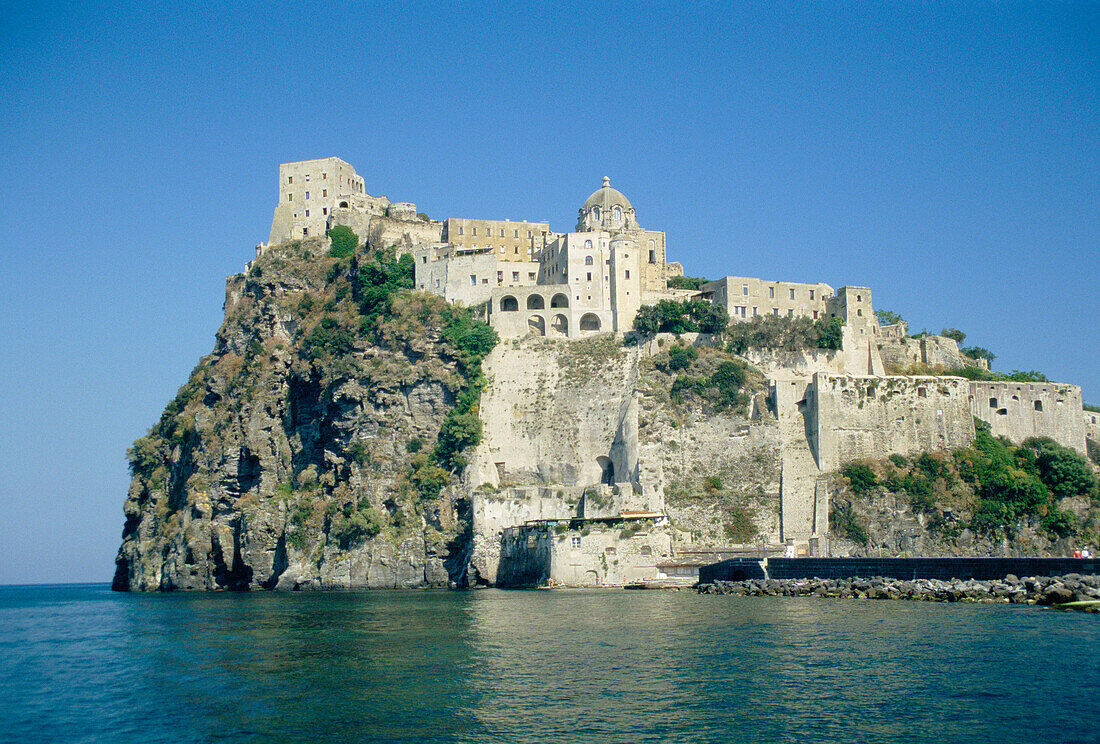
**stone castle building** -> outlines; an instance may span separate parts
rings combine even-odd
[[[1064,384],[970,382],[962,378],[886,374],[918,365],[950,370],[966,363],[953,339],[933,336],[910,338],[904,326],[880,326],[874,312],[871,287],[766,280],[732,275],[703,284],[698,290],[669,288],[669,279],[684,275],[682,264],[668,260],[665,232],[644,227],[630,201],[606,179],[581,205],[573,231],[556,233],[547,222],[452,218],[436,222],[417,212],[414,204],[366,194],[363,179],[344,160],[328,158],[281,165],[270,243],[321,236],[334,225],[347,225],[363,239],[414,257],[415,288],[479,310],[502,338],[544,337],[566,339],[630,331],[639,308],[666,299],[700,299],[724,306],[733,323],[765,316],[843,319],[842,349],[781,355],[753,349],[745,356],[768,377],[770,392],[745,428],[699,437],[724,442],[725,450],[701,453],[702,460],[715,461],[743,448],[740,457],[753,458],[760,447],[776,449],[780,511],[773,537],[798,554],[820,554],[828,529],[829,498],[824,477],[848,460],[965,446],[973,442],[975,416],[990,423],[994,433],[1016,440],[1044,435],[1084,453],[1086,432],[1100,432],[1096,414],[1084,415],[1079,387]],[[653,540],[632,553],[610,536],[589,556],[590,538],[571,532],[568,547],[546,530],[574,519],[659,521],[666,508],[661,478],[645,472],[669,453],[639,443],[637,402],[626,389],[632,374],[626,361],[603,387],[573,401],[567,392],[559,396],[574,408],[549,417],[580,428],[568,437],[578,443],[557,454],[562,432],[546,425],[546,409],[528,400],[557,362],[547,348],[500,345],[490,361],[496,381],[481,402],[486,436],[468,471],[472,489],[483,483],[501,497],[474,499],[476,545],[488,546],[487,572],[511,562],[521,574],[531,560],[552,578],[594,575],[636,577],[676,558],[663,533],[649,532]],[[595,514],[586,494],[598,487],[608,509]],[[623,563],[609,574],[597,564],[616,550]],[[541,525],[538,535],[521,526],[533,520]],[[660,353],[648,346],[635,354]],[[515,418],[530,409],[530,421]]]

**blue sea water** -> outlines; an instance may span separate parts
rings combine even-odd
[[[0,587],[0,742],[851,742],[1100,742],[1100,616],[1007,605],[942,604],[809,598],[746,598],[657,591],[537,591],[294,593],[132,595],[111,593],[106,585]]]

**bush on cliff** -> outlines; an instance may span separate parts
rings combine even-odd
[[[636,314],[633,327],[634,331],[643,336],[651,336],[659,332],[673,333],[677,334],[694,332],[711,333],[721,333],[728,323],[728,315],[724,307],[700,300],[683,301],[661,300],[655,305],[643,305]]]
[[[746,321],[732,323],[727,332],[730,339],[728,346],[730,353],[743,354],[750,348],[767,348],[794,351],[809,349],[841,349],[843,321],[836,317],[813,320],[807,317],[783,317],[772,315],[758,315]]]
[[[370,335],[377,319],[389,313],[391,300],[400,289],[411,290],[414,286],[415,263],[411,254],[404,254],[398,260],[391,251],[374,250],[365,262],[360,265],[355,288],[355,298],[359,305],[361,317],[360,330],[361,335]]]
[[[667,280],[667,287],[670,288],[694,290],[698,290],[702,285],[708,281],[705,277],[674,276]]]
[[[349,227],[342,225],[336,225],[327,232],[331,241],[331,245],[328,255],[335,258],[346,258],[352,256],[357,248],[359,241],[358,236]]]

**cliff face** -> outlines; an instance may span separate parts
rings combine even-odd
[[[448,586],[465,582],[469,503],[441,485],[452,479],[427,457],[458,394],[469,385],[463,350],[442,336],[449,310],[441,299],[422,294],[394,294],[380,314],[370,314],[372,269],[398,266],[376,247],[361,247],[354,256],[339,260],[327,256],[327,238],[272,247],[244,274],[228,278],[224,320],[213,352],[202,359],[156,426],[129,451],[133,476],[125,506],[126,519],[113,585],[122,590]]]

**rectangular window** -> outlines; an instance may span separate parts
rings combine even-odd
[[[753,306],[752,313],[753,316],[757,316],[758,314],[758,307]]]
[[[497,274],[497,278],[498,284],[503,282],[503,271],[498,271]]]
[[[308,236],[308,228],[303,228],[303,236]]]
[[[437,279],[435,281],[435,287],[438,288],[440,287],[440,281],[441,280]]]
[[[792,309],[788,309],[787,313],[788,317],[793,317],[794,313],[794,310]]]
[[[426,264],[428,260],[428,258],[426,255],[422,257],[422,263]]]
[[[778,316],[779,314],[779,309],[777,308],[773,308],[773,314],[774,316]]]
[[[477,229],[478,228],[474,227],[472,229],[472,235],[476,236],[477,234]]]
[[[536,273],[534,272],[529,272],[528,275],[528,280],[531,281],[535,281],[536,279]]]
[[[505,248],[504,246],[500,246],[500,253],[503,254],[505,253]]]
[[[323,189],[322,193],[322,197],[327,197],[327,189]]]
[[[741,309],[740,315],[743,319],[744,318],[746,317],[747,307],[742,306]]]
[[[514,237],[517,238],[519,237],[519,233],[518,229],[514,231]]]
[[[591,281],[592,280],[592,276],[591,272],[587,272],[587,281]]]
[[[310,181],[310,174],[306,174],[305,177],[305,181],[308,182]]]
[[[482,280],[482,284],[484,285],[488,284],[488,280],[487,278],[483,278]]]
[[[747,296],[749,294],[749,290],[748,285],[743,285],[742,292],[743,296]]]
[[[327,207],[323,207],[323,215],[327,215]]]
[[[573,536],[575,537],[571,537],[571,548],[581,548],[581,537],[577,536]]]
[[[505,237],[505,232],[503,228],[501,228],[499,232],[499,237]]]
[[[512,281],[517,282],[519,281],[519,273],[517,270],[516,272],[512,272]]]
[[[288,201],[292,201],[293,199],[293,195],[292,193],[288,193]]]
[[[310,210],[306,209],[308,210],[305,210],[305,217],[307,217],[307,219],[310,215]]]
[[[461,226],[459,226],[458,230],[458,234],[461,235],[463,235],[463,227]]]
[[[769,298],[774,298],[775,296],[775,287],[769,287]]]
[[[795,289],[791,288],[790,290],[789,288],[789,299],[795,299]]]
[[[306,190],[305,195],[305,199],[308,200],[309,200],[310,196],[310,192]]]
[[[288,184],[292,184],[293,182],[293,176],[288,176]]]
[[[809,289],[809,298],[812,302],[815,298],[815,290],[811,289],[810,291]]]
[[[625,278],[628,279],[630,278],[630,272],[631,271],[627,270],[625,272]]]
[[[327,172],[323,172],[322,175],[322,179],[325,180],[327,179]]]
[[[816,320],[817,320],[819,315],[818,311],[814,310],[816,311],[813,311],[813,319]]]
[[[470,275],[471,285],[475,285],[476,287],[477,282],[476,275]]]

